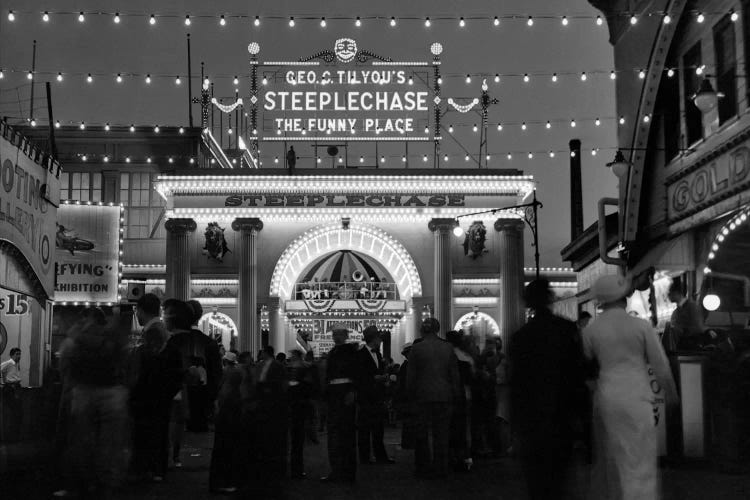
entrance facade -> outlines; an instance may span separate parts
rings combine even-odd
[[[209,305],[205,298],[194,296],[197,280],[223,280],[227,293],[214,299],[237,326],[237,349],[255,353],[261,347],[264,331],[268,330],[268,341],[278,352],[300,347],[320,354],[330,348],[330,328],[336,321],[349,325],[352,339],[371,323],[390,335],[393,353],[416,337],[419,323],[426,315],[438,318],[445,334],[464,314],[480,312],[491,317],[499,335],[508,336],[524,319],[519,295],[523,286],[523,222],[520,214],[512,211],[463,217],[468,214],[519,204],[535,189],[533,179],[515,170],[493,171],[493,175],[463,175],[464,171],[440,171],[378,170],[376,175],[350,175],[344,170],[309,170],[311,175],[263,175],[259,169],[237,177],[231,170],[159,176],[156,188],[168,205],[165,295],[185,300],[196,298]],[[468,231],[466,238],[453,236],[456,224]]]

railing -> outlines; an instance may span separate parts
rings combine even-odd
[[[398,293],[395,283],[387,282],[374,282],[370,281],[354,282],[351,281],[347,282],[317,282],[299,283],[295,284],[295,300],[338,299],[349,300],[354,299],[373,299],[394,300],[398,299]]]

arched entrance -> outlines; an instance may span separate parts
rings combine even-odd
[[[233,338],[237,336],[237,328],[233,320],[227,315],[217,311],[204,314],[201,318],[198,324],[200,330],[207,335],[223,345],[226,350],[229,350]]]
[[[489,315],[483,312],[476,311],[468,313],[459,318],[454,327],[455,330],[463,330],[465,334],[471,334],[480,350],[484,348],[487,338],[500,338],[500,331],[497,322]]]
[[[411,317],[411,299],[422,295],[421,283],[415,263],[403,245],[379,228],[363,224],[351,224],[347,230],[338,223],[313,228],[298,238],[284,251],[275,268],[271,284],[270,296],[278,297],[283,304],[283,323],[285,330],[285,346],[298,345],[297,338],[303,336],[317,355],[332,348],[331,329],[335,323],[343,323],[350,329],[350,340],[361,340],[363,328],[374,324],[385,334],[389,334],[394,348],[399,347],[404,341],[404,318]]]

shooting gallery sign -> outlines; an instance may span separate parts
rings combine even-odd
[[[48,296],[53,295],[54,285],[54,267],[53,269],[55,224],[59,199],[59,165],[42,156],[26,139],[4,123],[0,123],[0,215],[0,239],[9,242],[23,255]]]
[[[323,50],[311,56],[288,62],[257,62],[260,46],[253,42],[248,47],[254,66],[252,105],[254,110],[260,107],[262,115],[258,139],[269,141],[324,140],[433,140],[430,113],[440,101],[438,67],[440,61],[424,62],[398,62],[359,48],[355,39],[339,38],[333,45],[332,50]],[[433,53],[436,57],[442,50],[441,44],[433,44]],[[261,86],[256,86],[260,77]]]
[[[56,271],[55,302],[79,302],[112,303],[118,301],[120,249],[121,207],[102,205],[81,205],[63,204],[59,210],[55,241],[56,249]]]

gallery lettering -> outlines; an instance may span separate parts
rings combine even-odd
[[[55,291],[62,292],[87,292],[106,293],[109,289],[109,285],[105,283],[67,283],[63,284],[58,284],[55,289]]]
[[[407,195],[259,195],[253,194],[241,195],[226,196],[225,207],[441,207],[445,206],[456,207],[465,207],[465,195],[435,195],[429,196]]]

